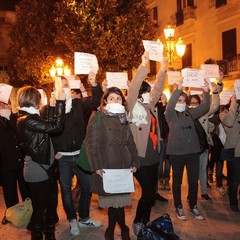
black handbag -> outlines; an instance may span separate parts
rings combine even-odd
[[[45,168],[40,164],[38,164],[42,167],[41,168],[45,170],[48,176],[49,180],[52,184],[56,183],[59,178],[58,160],[55,159],[51,166],[47,169]]]
[[[235,150],[235,148],[231,148],[225,149],[223,148],[221,151],[221,160],[232,161],[234,160]]]
[[[200,146],[201,153],[205,151],[205,150],[209,148],[209,145],[207,140],[207,136],[205,131],[198,119],[193,119],[192,115],[191,115],[189,111],[189,114],[191,117],[194,123],[195,128],[197,133]]]

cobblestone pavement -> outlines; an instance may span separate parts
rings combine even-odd
[[[199,192],[198,205],[199,209],[206,219],[204,220],[196,220],[190,213],[186,199],[187,195],[187,187],[185,173],[182,189],[182,195],[183,203],[187,217],[187,221],[182,221],[177,218],[175,214],[173,203],[172,191],[159,191],[163,196],[169,199],[169,203],[156,202],[156,203],[152,210],[151,221],[165,213],[169,213],[173,223],[175,233],[183,240],[240,240],[240,214],[233,213],[229,210],[228,197],[226,196],[221,197],[213,182],[211,185],[212,190],[208,190],[208,194],[212,197],[213,202],[211,203],[201,199],[200,193]],[[104,239],[104,232],[107,225],[107,210],[100,210],[98,207],[98,203],[97,196],[93,194],[91,205],[91,217],[102,222],[104,226],[98,229],[90,228],[81,229],[81,232],[79,236],[72,236],[69,232],[69,226],[62,205],[61,196],[59,192],[59,202],[58,211],[60,220],[56,228],[56,236],[57,240],[74,240],[79,239],[96,240],[100,240]],[[15,227],[11,224],[5,225],[0,225],[0,240],[26,240],[30,239],[30,234],[24,227],[20,228]],[[138,198],[141,190],[136,182],[136,191],[132,194],[133,202],[131,207],[126,208],[126,221],[128,226],[130,227],[131,239],[136,239],[133,235],[132,227],[131,227],[136,208]],[[2,193],[2,189],[0,187],[0,217],[2,217],[5,210]],[[115,234],[115,240],[121,239],[120,234],[120,229],[116,227]],[[225,181],[223,185],[227,185]]]

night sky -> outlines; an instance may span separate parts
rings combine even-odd
[[[0,0],[0,10],[15,10],[15,4],[19,3],[21,0]]]

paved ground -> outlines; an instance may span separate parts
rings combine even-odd
[[[240,214],[232,213],[229,209],[228,200],[227,196],[221,197],[217,190],[216,191],[215,183],[211,184],[213,190],[209,190],[209,194],[213,199],[212,204],[201,199],[199,194],[198,206],[202,213],[206,219],[202,221],[196,219],[191,215],[190,215],[186,199],[186,190],[187,188],[186,179],[184,179],[182,196],[183,202],[188,219],[187,221],[180,221],[175,215],[173,204],[172,191],[161,191],[161,194],[169,199],[169,203],[163,203],[157,202],[153,208],[151,218],[152,220],[158,217],[164,213],[169,213],[173,223],[175,232],[180,236],[182,240],[240,240]],[[77,239],[100,240],[104,239],[104,231],[107,225],[107,211],[98,209],[97,195],[93,195],[91,207],[91,217],[95,218],[103,223],[103,227],[96,229],[82,229],[81,234],[74,237],[69,234],[69,225],[67,221],[62,206],[61,197],[59,193],[59,204],[58,209],[60,220],[57,226],[56,234],[57,240],[75,240]],[[30,239],[30,235],[25,228],[16,228],[10,224],[6,225],[0,225],[0,240],[26,240]],[[131,227],[132,222],[135,212],[137,201],[140,191],[139,187],[136,183],[136,192],[132,195],[133,199],[132,207],[126,208],[126,218],[127,224]],[[0,189],[0,217],[3,216],[4,210],[4,206],[1,187]],[[120,234],[120,229],[116,228],[115,239],[117,240],[121,239]],[[136,239],[133,235],[132,228],[131,228],[131,238]]]

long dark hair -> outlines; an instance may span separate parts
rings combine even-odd
[[[100,105],[100,109],[103,109],[104,107],[105,105],[106,107],[107,101],[108,96],[112,93],[114,93],[118,95],[122,98],[122,104],[125,108],[127,111],[127,103],[125,98],[122,92],[119,88],[115,87],[112,87],[107,89],[102,97]]]
[[[138,98],[141,100],[144,100],[142,98],[142,94],[148,92],[152,91],[151,90],[151,86],[145,81],[143,81],[141,86],[139,90]]]

